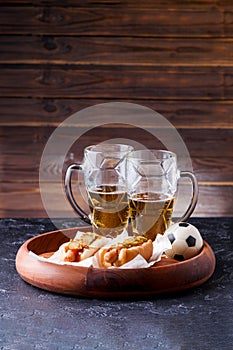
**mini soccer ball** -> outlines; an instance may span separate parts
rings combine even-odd
[[[165,254],[170,258],[181,261],[186,260],[195,256],[199,253],[203,245],[203,240],[200,233],[196,227],[188,223],[184,222],[174,224],[167,229],[165,233],[171,242],[172,248],[165,251]]]

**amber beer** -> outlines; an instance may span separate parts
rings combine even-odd
[[[132,222],[132,226],[133,232],[141,234],[150,239],[154,240],[158,233],[163,234],[170,224],[174,207],[174,197],[169,198],[167,195],[150,192],[151,193],[140,193],[132,195],[132,196],[129,202],[130,210],[130,217]]]
[[[129,208],[128,201],[127,192],[122,190],[115,185],[100,185],[95,187],[88,190],[88,202],[90,209],[90,218],[92,222],[93,228],[98,233],[106,235],[106,231],[107,231],[111,228],[113,233],[111,235],[116,235],[120,232],[126,227],[128,223],[129,213]]]
[[[153,240],[158,233],[163,234],[170,225],[173,212],[175,199],[178,192],[178,182],[179,178],[188,177],[192,183],[192,195],[190,203],[186,211],[182,217],[177,220],[182,221],[186,221],[193,211],[197,202],[198,188],[197,181],[193,173],[186,171],[180,171],[178,168],[177,157],[175,153],[166,150],[144,149],[142,150],[134,150],[127,155],[126,162],[126,170],[127,190],[130,201],[130,214],[132,222],[132,228],[135,233],[143,235]]]
[[[76,163],[69,165],[66,171],[65,178],[65,187],[66,195],[72,207],[86,223],[92,224],[92,230],[105,236],[116,237],[127,226],[129,213],[129,208],[127,195],[126,172],[126,155],[133,150],[133,146],[122,144],[115,144],[103,142],[97,145],[92,145],[85,148],[84,153],[84,158],[82,163]],[[90,209],[90,213],[86,213],[79,205],[75,198],[72,188],[72,174],[76,171],[82,171],[84,178],[83,188],[87,194],[88,203]]]

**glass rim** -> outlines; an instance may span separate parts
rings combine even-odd
[[[118,143],[115,144],[111,143],[103,143],[105,142],[98,144],[94,144],[86,147],[84,150],[85,153],[105,153],[109,151],[114,154],[119,154],[132,152],[134,148],[130,145]]]
[[[155,161],[167,159],[177,159],[177,156],[174,152],[166,150],[156,149],[144,149],[142,150],[135,150],[130,152],[127,156],[128,159],[146,161]],[[147,156],[147,158],[144,157]]]

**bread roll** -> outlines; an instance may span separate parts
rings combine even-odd
[[[69,262],[78,262],[83,260],[92,256],[102,247],[106,244],[106,238],[91,232],[82,232],[78,231],[74,239],[61,245],[59,249],[59,260],[64,262],[68,261]]]
[[[140,236],[136,236],[126,240],[121,243],[119,243],[110,247],[106,247],[101,248],[98,252],[98,256],[100,267],[107,268],[114,266],[115,267],[119,267],[132,260],[138,255],[140,254],[144,259],[148,261],[152,255],[153,251],[153,245],[151,239],[148,240],[144,237]]]

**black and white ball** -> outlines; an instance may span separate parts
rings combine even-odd
[[[188,223],[184,222],[180,222],[172,225],[167,229],[165,233],[171,242],[172,248],[165,251],[166,257],[172,258],[176,260],[181,261],[189,259],[197,255],[200,251],[203,245],[203,240],[199,231],[196,227]]]

